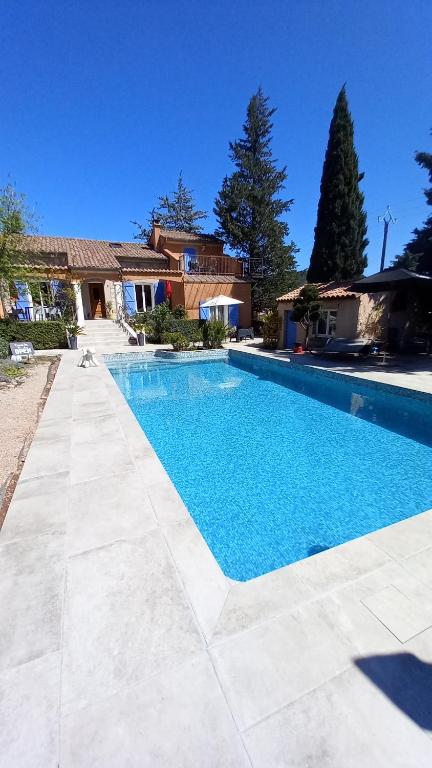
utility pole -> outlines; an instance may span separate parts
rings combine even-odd
[[[381,258],[380,271],[381,273],[384,269],[384,267],[386,252],[387,242],[389,223],[395,224],[398,220],[392,216],[389,204],[383,216],[378,217],[378,223],[384,223],[384,230],[382,250]]]

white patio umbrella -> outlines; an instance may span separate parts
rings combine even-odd
[[[207,301],[202,303],[200,306],[205,308],[209,307],[226,306],[230,306],[244,303],[245,302],[223,295],[219,295]]]

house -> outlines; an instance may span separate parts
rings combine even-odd
[[[319,293],[320,317],[311,330],[311,335],[324,342],[328,337],[338,337],[353,338],[361,336],[364,324],[371,311],[383,298],[383,293],[364,293],[354,290],[351,282],[333,282],[322,284],[316,284]],[[294,300],[300,295],[301,286],[278,298],[278,312],[281,319],[281,326],[279,348],[292,348],[296,342],[304,343],[305,337],[305,330],[300,323],[293,322],[291,318]]]
[[[191,319],[208,318],[208,310],[200,305],[221,293],[243,303],[228,307],[223,318],[232,325],[251,326],[251,284],[244,275],[242,262],[223,253],[223,241],[212,235],[163,230],[155,220],[149,243],[104,241],[65,237],[35,236],[23,236],[20,245],[26,270],[32,275],[31,283],[38,282],[43,294],[53,296],[61,290],[65,282],[72,285],[75,296],[77,321],[80,325],[86,320],[107,316],[107,305],[115,315],[122,307],[129,315],[150,310],[167,299],[171,301],[172,308],[183,305]],[[27,282],[16,282],[15,306],[21,318],[32,319],[41,316],[40,308],[37,309]]]

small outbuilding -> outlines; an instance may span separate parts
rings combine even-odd
[[[334,337],[355,338],[362,335],[362,329],[371,311],[384,297],[385,293],[366,293],[356,290],[351,280],[346,282],[333,282],[322,284],[315,284],[319,291],[320,317],[314,324],[310,334],[310,340],[319,345],[324,344],[327,339]],[[301,286],[278,298],[278,310],[281,320],[281,326],[279,348],[292,349],[295,343],[305,343],[305,330],[300,323],[293,322],[291,318],[295,299],[300,295]]]

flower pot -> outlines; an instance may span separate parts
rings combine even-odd
[[[138,346],[144,346],[145,341],[145,337],[144,333],[140,332],[138,333],[137,334],[137,340]]]
[[[71,350],[77,350],[78,348],[78,337],[76,336],[70,336],[69,339],[69,345]]]

